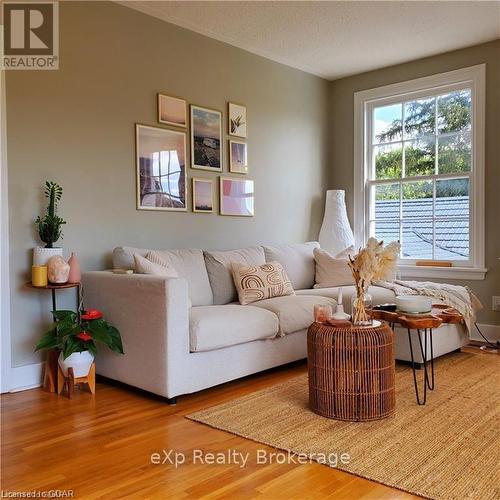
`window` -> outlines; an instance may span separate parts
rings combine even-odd
[[[401,241],[401,261],[403,274],[410,276],[457,276],[458,272],[470,279],[484,277],[484,207],[483,203],[484,113],[484,65],[357,93],[355,97],[356,126],[355,135],[355,187],[357,195],[355,211],[355,231],[357,240],[361,243],[370,235],[386,242]],[[419,260],[451,261],[453,269],[417,268],[414,263]]]

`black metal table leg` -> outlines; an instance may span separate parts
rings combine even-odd
[[[414,384],[416,398],[418,405],[426,405],[427,390],[428,384],[427,365],[427,336],[425,336],[424,343],[424,349],[422,349],[420,334],[420,330],[417,330],[418,337],[421,351],[423,357],[424,371],[424,387],[422,400],[421,400],[418,386],[416,370],[415,364],[412,344],[411,339],[411,331],[408,327],[408,339],[409,343]]]
[[[434,368],[433,347],[433,329],[431,328],[427,329],[427,327],[424,331],[424,338],[425,354],[427,354],[427,332],[429,329],[429,338],[431,361],[430,359],[431,371],[431,376],[429,381],[429,375],[427,369],[427,357],[424,358],[424,363],[425,381],[429,390],[434,390],[435,384]],[[420,331],[419,333],[419,340],[420,350],[423,358],[424,356],[424,351],[422,348],[422,344],[420,336]]]
[[[54,314],[57,310],[56,297],[56,291],[53,287],[53,289],[51,289],[52,295],[52,310]],[[55,320],[55,317],[54,318]]]

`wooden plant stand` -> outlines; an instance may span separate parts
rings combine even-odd
[[[83,384],[87,384],[92,395],[96,394],[95,393],[95,361],[91,366],[91,367],[87,376],[81,377],[74,377],[73,369],[68,367],[68,375],[66,378],[62,370],[58,365],[58,370],[57,393],[61,394],[66,386],[67,390],[67,394],[69,399],[71,399],[73,395],[75,385]]]

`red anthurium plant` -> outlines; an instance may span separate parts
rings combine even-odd
[[[123,348],[120,333],[116,328],[108,324],[103,318],[102,312],[94,309],[83,311],[80,315],[73,311],[53,311],[53,315],[55,320],[53,327],[47,332],[44,335],[37,345],[35,351],[46,349],[58,349],[63,352],[64,359],[76,352],[90,351],[95,357],[97,353],[97,343],[103,344],[115,352],[123,354]]]

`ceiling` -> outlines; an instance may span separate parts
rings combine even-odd
[[[119,3],[158,18],[279,62],[328,79],[334,79],[429,56],[500,38],[500,1],[352,1],[127,1]]]

